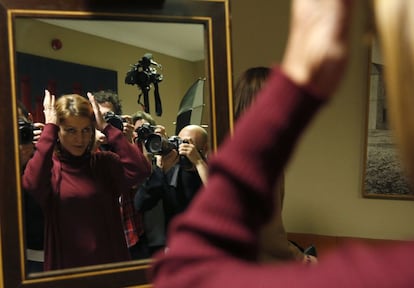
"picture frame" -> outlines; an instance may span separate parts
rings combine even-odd
[[[368,198],[374,198],[404,200],[414,200],[414,190],[409,186],[395,141],[391,125],[389,124],[386,91],[384,75],[385,66],[382,60],[381,53],[378,41],[374,38],[371,45],[369,61],[369,81],[367,103],[366,131],[364,163],[364,172],[362,184],[363,197]]]

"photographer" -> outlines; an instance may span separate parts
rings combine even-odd
[[[28,273],[39,272],[43,272],[44,251],[43,247],[44,235],[44,216],[41,208],[31,195],[25,191],[23,191],[24,203],[25,227],[27,250],[26,248],[27,265]],[[19,145],[20,159],[20,166],[22,171],[24,171],[26,164],[32,157],[35,150],[35,144],[39,138],[44,125],[43,123],[33,123],[32,116],[20,101],[18,101],[18,113],[19,135],[20,141]]]
[[[164,154],[156,156],[156,165],[150,177],[138,190],[135,196],[135,208],[139,211],[143,212],[148,211],[160,203],[163,205],[164,217],[160,223],[154,223],[154,225],[164,227],[163,235],[164,242],[155,247],[150,247],[150,255],[165,246],[165,237],[169,224],[174,217],[185,210],[188,206],[198,190],[205,182],[207,178],[207,165],[206,161],[208,152],[208,136],[206,130],[197,125],[188,125],[179,132],[178,137],[180,143],[177,149],[173,149]]]
[[[120,206],[120,210],[125,237],[126,242],[132,259],[142,258],[140,254],[138,244],[140,240],[140,236],[143,232],[141,214],[136,211],[133,204],[136,187],[133,188],[121,194],[119,200]],[[102,90],[93,93],[95,99],[106,122],[122,131],[124,135],[129,142],[134,143],[133,139],[134,127],[133,117],[126,115],[122,115],[122,107],[121,102],[117,94],[111,90]],[[96,131],[96,145],[98,150],[107,151],[111,151],[112,147],[107,143],[107,139],[104,134],[99,131]],[[144,163],[141,164],[142,168]],[[142,148],[139,145],[138,148]]]
[[[130,116],[128,115],[122,115],[122,107],[121,102],[118,95],[114,91],[107,89],[109,90],[102,90],[94,92],[93,93],[98,104],[103,115],[105,120],[113,126],[121,130],[128,140],[132,143],[132,139],[133,135],[134,127],[131,123]],[[110,150],[110,147],[106,147],[106,141],[104,137],[100,134],[97,139],[104,145],[99,148],[106,150]]]

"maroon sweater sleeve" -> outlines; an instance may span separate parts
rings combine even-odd
[[[39,201],[39,202],[43,204],[48,195],[52,190],[51,186],[52,166],[52,157],[57,137],[58,137],[58,126],[51,124],[46,124],[43,130],[40,138],[36,145],[36,149],[34,155],[28,162],[25,168],[22,178],[22,186],[26,191],[30,191]]]
[[[103,132],[107,136],[108,142],[111,146],[113,151],[120,157],[120,161],[123,167],[124,171],[125,181],[124,185],[129,188],[142,182],[150,175],[151,171],[151,165],[147,159],[136,145],[129,143],[120,130],[110,125],[107,125]]]
[[[314,267],[306,266],[302,264],[276,265],[266,265],[256,263],[259,229],[271,215],[273,199],[272,188],[295,147],[305,127],[323,104],[323,100],[296,86],[276,68],[268,82],[252,107],[237,123],[233,137],[225,142],[209,163],[209,179],[207,184],[197,196],[188,210],[175,219],[170,230],[167,253],[157,255],[150,274],[155,287],[205,288],[222,287],[390,287],[410,287],[414,281],[414,274],[410,265],[414,254],[414,245],[391,248],[385,252],[377,253],[358,246],[344,249]]]

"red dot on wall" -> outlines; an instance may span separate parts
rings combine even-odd
[[[51,46],[53,50],[60,50],[62,47],[62,43],[60,39],[53,39],[51,42]]]

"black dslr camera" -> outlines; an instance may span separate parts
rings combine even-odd
[[[168,139],[158,134],[154,133],[156,127],[144,122],[144,124],[136,130],[137,134],[137,141],[144,143],[144,145],[147,151],[155,155],[166,155],[173,150],[178,150],[179,146],[183,143],[188,143],[188,141],[184,140],[177,136],[172,136]],[[180,165],[186,169],[190,169],[193,165],[189,159],[184,156],[180,156]]]
[[[166,155],[174,149],[178,150],[178,145],[174,142],[167,139],[158,134],[154,133],[156,127],[144,122],[142,126],[136,129],[137,135],[137,141],[142,142],[149,153],[156,155]]]
[[[123,125],[124,119],[120,116],[111,111],[109,111],[103,115],[104,120],[108,123],[122,131],[123,131]]]
[[[19,132],[20,144],[28,144],[32,142],[33,140],[34,135],[33,131],[36,129],[34,125],[26,120],[21,118],[18,119]]]

